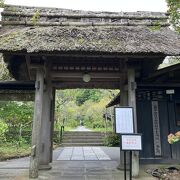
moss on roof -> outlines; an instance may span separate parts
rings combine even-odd
[[[70,51],[102,52],[126,54],[151,53],[158,53],[166,55],[180,55],[180,36],[166,27],[168,26],[167,19],[168,17],[166,13],[152,12],[121,12],[117,13],[113,12],[103,12],[81,11],[53,8],[47,8],[31,7],[6,5],[2,15],[2,21],[3,27],[0,31],[0,52],[8,51],[12,52],[23,51],[28,53]],[[36,24],[32,21],[32,17],[37,14],[35,13],[38,12],[38,16]]]
[[[7,32],[0,35],[0,52],[7,51],[13,52],[20,51],[25,51],[29,53],[38,52],[68,51],[79,51],[102,52],[119,53],[123,54],[142,53],[161,53],[167,55],[180,55],[180,37],[174,32],[167,28],[160,28],[156,30],[152,30],[147,27],[139,26],[135,27],[127,26],[116,27],[114,26],[82,27],[68,26],[54,27],[25,27],[14,30],[9,33]]]

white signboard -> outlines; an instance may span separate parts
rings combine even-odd
[[[116,133],[123,133],[121,134],[128,133],[134,133],[133,122],[133,108],[131,107],[116,107],[115,109],[115,113],[116,129]]]
[[[175,93],[174,89],[168,89],[170,90],[166,90],[166,94],[175,94]]]
[[[130,150],[134,151],[132,150],[137,151],[142,150],[142,139],[140,134],[129,134],[125,135],[121,135],[121,150]]]

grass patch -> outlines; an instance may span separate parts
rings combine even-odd
[[[10,143],[3,143],[5,144],[0,144],[0,161],[6,160],[9,159],[17,158],[27,156],[30,154],[31,149],[29,144],[23,144],[20,146],[16,144]]]

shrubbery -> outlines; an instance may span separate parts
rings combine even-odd
[[[113,133],[108,133],[107,135],[103,140],[105,146],[111,146],[109,147],[114,146],[118,146],[120,141],[119,138],[119,136],[117,134]]]
[[[5,135],[8,130],[8,125],[5,123],[0,119],[0,142],[2,142],[6,141],[6,136]]]

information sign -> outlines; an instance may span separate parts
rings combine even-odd
[[[122,134],[121,137],[121,150],[126,151],[126,150],[129,151],[129,150],[132,151],[138,151],[142,150],[142,140],[141,136],[142,138],[141,134]]]
[[[116,107],[115,109],[115,113],[116,129],[116,133],[124,134],[127,133],[134,133],[133,120],[133,108],[131,107]]]

